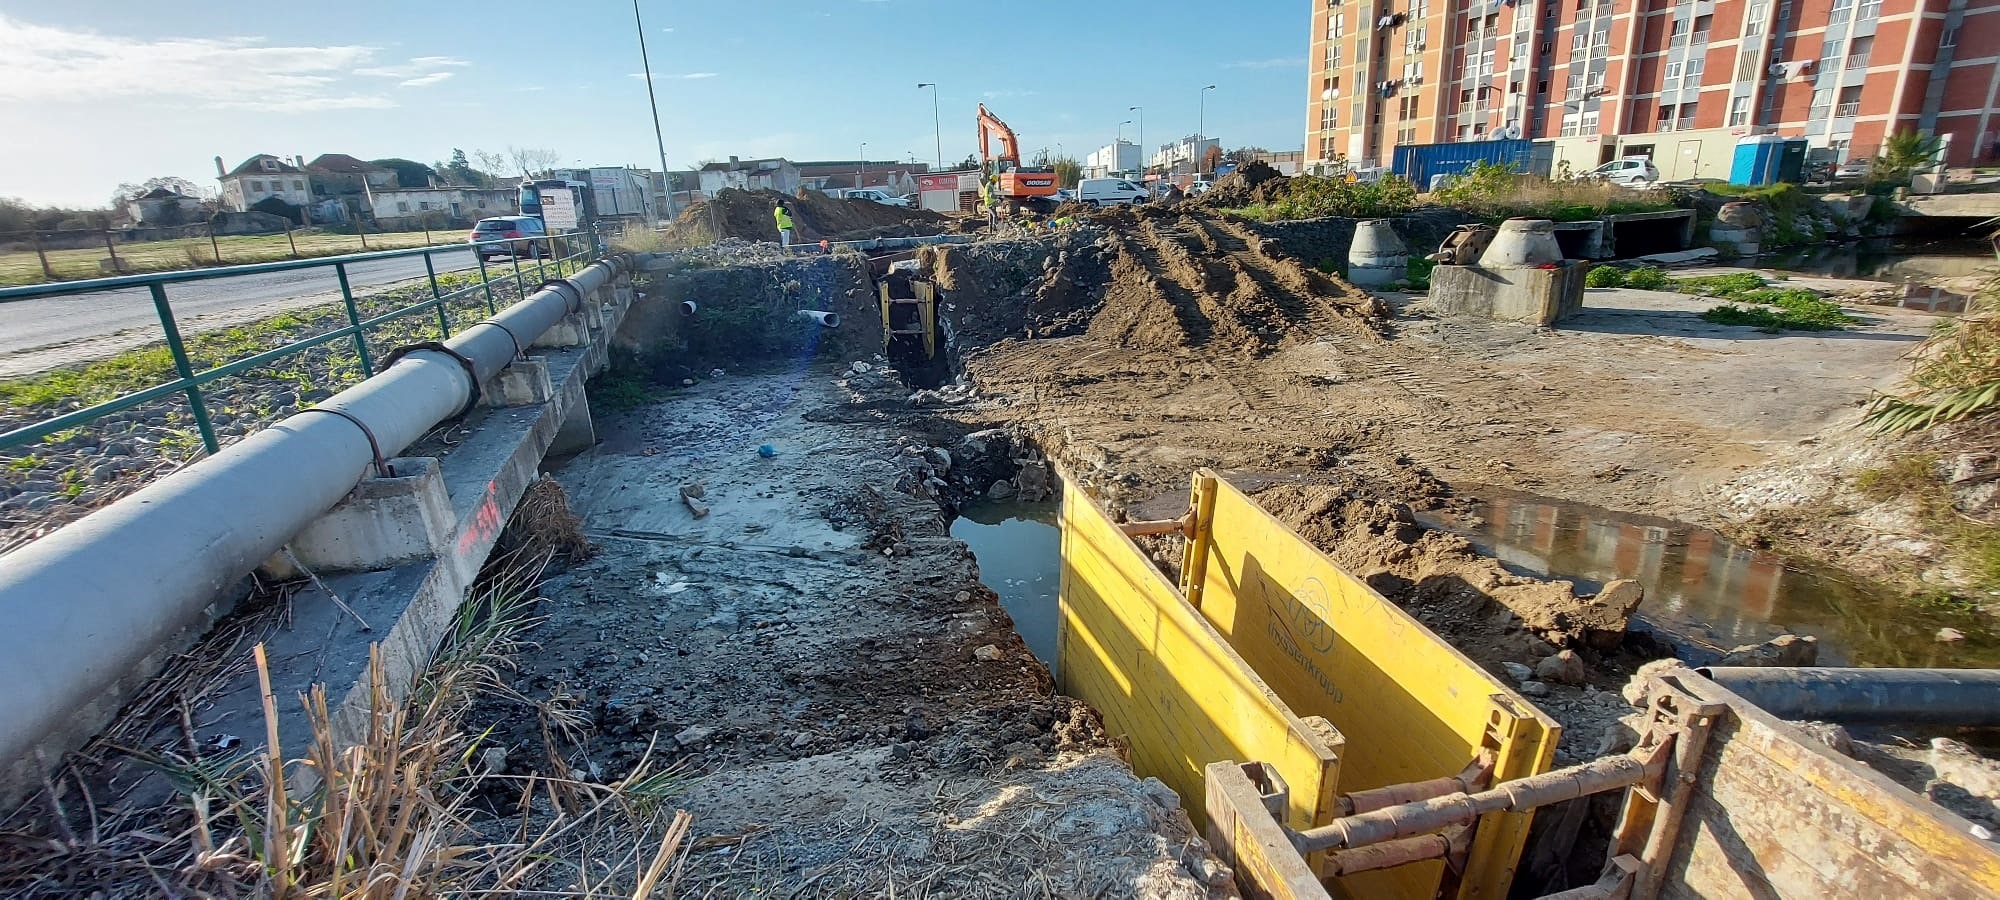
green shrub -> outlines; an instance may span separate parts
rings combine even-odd
[[[1409,289],[1413,292],[1426,292],[1430,289],[1432,273],[1438,262],[1422,257],[1411,256],[1406,263],[1406,279]]]
[[[1838,305],[1803,291],[1767,292],[1777,296],[1770,298],[1769,305],[1738,306],[1733,303],[1725,303],[1705,311],[1700,318],[1715,324],[1749,326],[1769,331],[1792,330],[1808,331],[1839,330],[1858,321],[1844,313]]]
[[[1414,185],[1399,176],[1387,175],[1377,181],[1349,183],[1339,178],[1312,176],[1297,176],[1289,182],[1286,196],[1272,203],[1240,210],[1245,215],[1267,221],[1303,219],[1336,216],[1363,218],[1395,217],[1405,214],[1415,205],[1416,193]]]
[[[1598,265],[1590,269],[1586,277],[1586,283],[1589,287],[1604,288],[1615,288],[1624,286],[1626,282],[1626,273],[1622,267],[1607,265]]]
[[[1663,270],[1652,266],[1640,266],[1623,274],[1623,286],[1630,288],[1648,290],[1660,290],[1669,288],[1675,281],[1668,277]]]
[[[1740,294],[1765,288],[1765,280],[1753,273],[1731,273],[1723,275],[1690,277],[1668,280],[1678,292],[1713,297],[1734,298]]]

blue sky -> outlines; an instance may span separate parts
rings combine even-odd
[[[212,187],[216,154],[232,167],[254,153],[442,159],[453,147],[502,151],[510,145],[553,148],[567,164],[658,166],[629,0],[451,3],[369,0],[323,3],[127,0],[0,0],[0,194],[40,203],[102,205],[118,183],[176,174]],[[1019,0],[641,0],[670,164],[677,168],[729,155],[854,159],[865,140],[869,158],[935,159],[931,99],[916,83],[938,81],[944,155],[948,164],[975,150],[974,106],[983,100],[1018,131],[1029,154],[1044,146],[1079,156],[1110,142],[1134,105],[1143,106],[1149,146],[1196,131],[1199,88],[1210,83],[1206,131],[1228,145],[1297,149],[1303,139],[1308,0],[1252,0],[1242,3],[1099,0],[1086,4]]]

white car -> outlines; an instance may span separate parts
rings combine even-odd
[[[1614,160],[1586,173],[1585,177],[1602,180],[1629,187],[1641,187],[1653,184],[1659,180],[1659,171],[1650,158],[1639,156],[1629,156]]]
[[[1100,207],[1143,203],[1149,196],[1148,189],[1129,180],[1121,178],[1087,178],[1080,181],[1076,192],[1078,201]]]
[[[852,200],[865,200],[885,205],[903,208],[909,208],[912,204],[908,198],[889,195],[880,189],[854,189],[846,192],[843,197]]]

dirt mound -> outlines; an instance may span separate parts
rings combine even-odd
[[[1235,224],[1196,211],[1141,207],[1099,217],[1096,221],[1114,226],[1106,239],[1110,276],[1103,303],[1088,326],[1090,336],[1137,349],[1172,350],[1211,344],[1228,349],[1261,352],[1314,338],[1330,331],[1369,334],[1384,311],[1380,301],[1267,249],[1264,240]]]
[[[1212,189],[1197,200],[1200,205],[1212,208],[1232,208],[1245,206],[1255,202],[1263,202],[1256,197],[1256,192],[1267,184],[1274,182],[1281,184],[1287,179],[1276,169],[1261,161],[1252,161],[1218,180]]]
[[[747,191],[726,188],[711,199],[699,201],[686,209],[666,230],[669,244],[689,246],[703,245],[727,238],[776,243],[778,236],[772,211],[781,200],[789,205],[795,225],[795,241],[852,240],[937,234],[947,231],[951,218],[930,210],[894,207],[865,200],[837,199],[816,191],[804,190],[792,198],[771,190]]]

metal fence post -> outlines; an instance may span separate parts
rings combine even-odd
[[[510,257],[517,286],[517,300],[525,299],[528,295],[521,269],[518,253],[519,247],[510,243]]]
[[[217,238],[214,221],[212,217],[208,224],[208,235],[211,242],[212,253],[214,261],[217,265],[221,265],[222,261],[219,249],[219,242]],[[289,221],[288,223],[288,239],[289,237]]]
[[[287,221],[286,230],[286,235],[290,249],[292,258],[297,259],[299,255],[297,248],[293,230],[289,221]]]
[[[434,304],[441,330],[442,338],[447,339],[451,336],[449,317],[439,286],[432,255],[426,251],[423,255],[429,282],[434,298]]]
[[[497,314],[497,308],[491,284],[487,263],[486,256],[475,247],[475,256],[478,262],[481,283],[486,299],[489,315]]]
[[[113,239],[111,230],[107,227],[103,233],[104,240],[109,254],[112,265],[112,271],[115,273],[122,273],[123,267],[118,257]]]
[[[546,269],[547,258],[552,251],[552,244],[545,244],[541,251],[535,254],[538,281],[544,282],[548,280]],[[545,241],[552,240],[545,237]],[[532,247],[532,240],[529,245]]]
[[[345,263],[336,263],[335,268],[348,318],[365,377],[372,377],[374,372],[365,334],[361,327],[359,313],[347,273]]]
[[[199,385],[194,382],[194,373],[166,295],[164,283],[154,282],[148,287],[178,375],[182,383],[199,433],[208,453],[213,454],[219,450],[219,443],[214,432]]]

